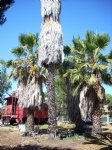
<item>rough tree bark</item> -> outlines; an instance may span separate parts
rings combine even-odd
[[[98,98],[97,100],[97,96],[94,100],[93,105],[93,110],[92,117],[93,123],[92,132],[92,136],[98,137],[99,136],[100,138],[100,135],[98,135],[102,133],[102,131],[100,119],[101,114],[100,111],[100,104]]]
[[[105,92],[104,88],[99,84],[101,83],[95,83],[97,84],[93,85],[92,94],[93,92],[93,108],[92,117],[93,123],[92,132],[92,136],[97,137],[101,137],[102,131],[100,117],[101,117],[100,104],[101,103],[102,103],[105,98]]]
[[[28,133],[32,133],[30,132],[34,131],[34,109],[30,108],[28,108],[28,111],[26,125],[26,130]]]
[[[49,65],[48,70],[47,81],[48,95],[48,99],[49,97],[48,102],[48,108],[49,106],[48,112],[49,120],[48,118],[49,126],[49,135],[50,137],[48,138],[52,139],[55,138],[55,133],[57,124],[56,115],[56,110],[55,95],[55,87],[54,80],[55,70],[55,66],[53,65]]]

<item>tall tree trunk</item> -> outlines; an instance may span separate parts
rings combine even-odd
[[[41,98],[41,105],[43,103],[44,99],[43,86],[43,80],[41,75],[38,79],[38,86],[40,90]]]
[[[34,109],[28,108],[28,113],[26,123],[26,131],[29,133],[34,130]]]
[[[101,135],[100,135],[102,132],[101,124],[100,119],[101,115],[100,108],[100,103],[103,102],[104,98],[105,100],[105,91],[103,87],[102,87],[100,83],[95,83],[95,85],[93,85],[93,91],[92,89],[93,93],[93,111],[92,115],[93,125],[92,132],[92,136],[94,136],[99,137],[97,136],[101,137]]]
[[[82,119],[81,110],[82,108],[79,107],[79,104],[80,104],[80,97],[79,97],[79,94],[76,95],[73,97],[73,100],[74,100],[74,118],[75,118],[75,125],[76,125],[76,128],[75,127],[77,133],[83,133],[86,127],[85,124],[84,120]],[[72,107],[73,107],[73,106]],[[72,109],[73,109],[73,108]]]
[[[94,136],[99,137],[97,136],[101,137],[100,136],[99,134],[103,132],[102,131],[100,119],[101,114],[100,111],[100,103],[98,99],[96,98],[93,103],[93,112],[92,117],[93,123],[92,132],[92,136]]]
[[[84,132],[86,127],[85,123],[82,119],[80,112],[80,110],[79,110],[76,115],[76,123],[75,121],[76,126],[75,129],[76,133],[80,133],[79,134]]]
[[[55,86],[54,81],[55,67],[53,64],[50,64],[48,67],[48,72],[47,81],[48,95],[48,115],[49,121],[48,119],[49,125],[49,137],[50,139],[54,139],[55,137],[55,133],[57,125],[56,114],[56,110],[55,95]]]
[[[76,128],[76,132],[79,133],[83,132],[85,128],[85,124],[83,120],[82,121],[81,111],[79,107],[80,99],[79,94],[78,94],[74,96],[71,94],[71,84],[69,78],[66,78],[66,83],[67,97],[67,104],[68,116],[70,121],[75,122]]]

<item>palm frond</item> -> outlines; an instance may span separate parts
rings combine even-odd
[[[22,46],[26,46],[28,51],[29,49],[30,51],[28,52],[31,52],[32,51],[34,46],[36,46],[36,42],[38,41],[38,35],[39,34],[35,35],[31,33],[27,34],[22,34],[19,36],[19,40],[22,45]]]
[[[70,54],[72,51],[72,47],[69,45],[68,45],[64,47],[64,51],[63,49],[65,55],[70,55]]]
[[[103,71],[101,75],[102,82],[107,85],[112,85],[112,75],[110,73]]]
[[[107,56],[108,59],[112,59],[112,50],[110,50],[109,54]]]
[[[95,35],[93,31],[87,31],[86,33],[86,37],[85,38],[88,43],[94,43],[95,39]]]
[[[7,81],[8,80],[13,76],[13,71],[10,71],[7,77]]]
[[[6,65],[8,68],[12,66],[12,61],[14,60],[10,60],[6,62]]]
[[[102,71],[109,69],[109,66],[105,64],[99,64],[99,70]]]
[[[25,55],[25,51],[23,47],[19,46],[19,47],[12,49],[11,52],[13,54],[17,57],[21,57],[21,56]]]
[[[98,78],[93,74],[92,73],[88,81],[89,86],[90,85],[93,85],[98,82]]]
[[[73,42],[74,49],[76,49],[80,51],[83,49],[84,49],[85,46],[83,42],[80,38],[81,37],[77,38],[73,38],[72,42]]]
[[[103,54],[100,53],[99,58],[99,63],[108,63],[108,58],[107,60],[108,57],[103,55]]]
[[[98,34],[96,37],[96,42],[95,42],[98,48],[99,47],[101,49],[103,49],[107,46],[110,41],[110,38],[108,34]]]

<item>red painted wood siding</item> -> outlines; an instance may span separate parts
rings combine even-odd
[[[7,104],[4,115],[12,115],[12,117],[19,118],[17,119],[22,121],[22,117],[23,118],[27,117],[27,109],[24,109],[20,108],[18,104],[16,104],[15,110],[15,114],[12,113],[12,105],[13,101],[17,100],[17,98],[15,97],[11,98],[13,97],[8,97],[4,99],[7,101]],[[43,120],[48,118],[48,105],[45,103],[43,103],[43,107],[42,105],[41,109],[36,108],[34,111],[34,118],[35,118],[40,121],[44,121]]]

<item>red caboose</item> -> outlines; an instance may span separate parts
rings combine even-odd
[[[24,109],[20,108],[17,102],[18,101],[17,97],[17,93],[15,92],[13,92],[12,96],[6,97],[5,99],[7,103],[6,108],[4,114],[3,116],[2,114],[2,120],[4,124],[6,122],[11,124],[16,123],[21,123],[26,121],[27,117],[27,109]],[[48,118],[48,105],[45,103],[43,103],[41,109],[37,108],[35,108],[34,113],[34,117],[35,123],[42,123],[47,122]]]

